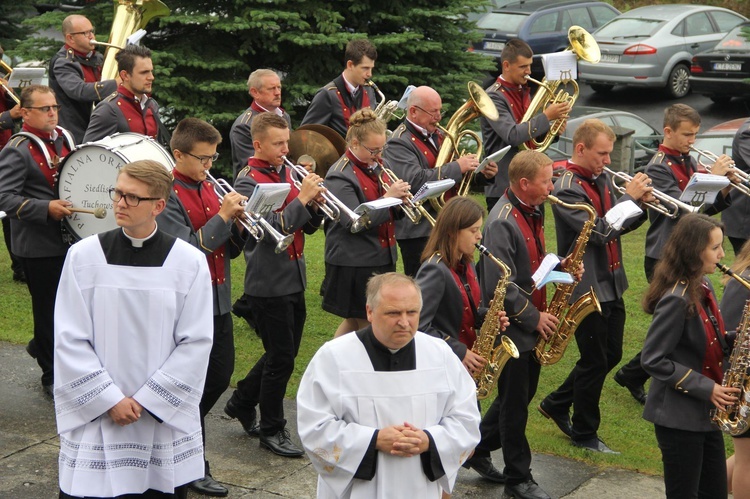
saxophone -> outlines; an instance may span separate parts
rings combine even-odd
[[[750,381],[748,377],[750,366],[750,300],[747,299],[738,328],[735,341],[729,361],[729,367],[723,376],[722,386],[741,388],[737,404],[727,407],[723,410],[714,409],[712,418],[724,432],[732,436],[738,436],[748,431],[748,417],[750,413]],[[750,290],[750,283],[722,264],[716,264],[720,271],[733,278]]]
[[[507,265],[492,255],[486,247],[478,243],[475,245],[482,254],[490,259],[499,267],[502,275],[497,284],[493,298],[489,305],[489,309],[480,330],[479,336],[470,350],[488,361],[482,369],[472,375],[477,387],[477,399],[482,400],[486,398],[493,392],[502,370],[509,359],[519,357],[519,353],[513,341],[506,335],[501,336],[500,345],[495,348],[495,342],[501,328],[498,315],[503,310],[505,297],[510,277],[510,270]]]
[[[559,321],[557,330],[546,340],[540,336],[534,349],[534,353],[537,360],[542,366],[553,365],[561,359],[580,322],[587,316],[594,311],[601,313],[601,306],[593,288],[568,307],[569,300],[578,281],[569,284],[562,284],[557,286],[555,293],[549,305],[547,312],[555,316]],[[588,217],[576,241],[566,272],[575,272],[582,262],[588,240],[593,229],[596,213],[592,207],[585,203],[566,203],[559,200],[556,196],[550,195],[546,198],[552,203],[570,209],[587,211]]]

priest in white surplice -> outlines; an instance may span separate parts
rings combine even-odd
[[[417,331],[422,302],[419,288],[410,277],[394,273],[371,277],[367,287],[367,315],[371,326],[328,342],[320,348],[311,361],[302,379],[297,396],[299,434],[304,447],[318,473],[318,498],[441,498],[441,492],[451,493],[460,466],[468,457],[479,440],[479,416],[474,383],[465,368],[445,342]]]
[[[210,276],[205,256],[190,245],[158,230],[154,218],[163,210],[172,185],[171,174],[157,162],[146,160],[125,165],[119,172],[115,188],[110,189],[118,229],[84,239],[69,249],[58,290],[55,315],[55,405],[60,444],[59,469],[61,498],[90,496],[108,498],[126,494],[146,494],[150,497],[187,497],[186,483],[204,476],[204,466],[199,407],[212,341],[212,300]]]

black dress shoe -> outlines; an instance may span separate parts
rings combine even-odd
[[[260,445],[267,448],[272,452],[283,457],[299,457],[303,455],[304,451],[298,447],[291,441],[289,432],[287,429],[283,429],[272,435],[267,436],[260,432]]]
[[[572,435],[572,425],[569,414],[564,415],[550,410],[543,400],[538,407],[538,411],[547,419],[551,419],[564,434],[570,438]]]
[[[505,475],[496,468],[493,464],[490,457],[472,457],[463,463],[463,467],[470,469],[474,469],[480,476],[487,480],[497,483],[505,483],[506,479]]]
[[[216,497],[226,497],[228,494],[228,489],[215,480],[210,473],[203,478],[189,483],[189,488],[199,494]]]
[[[549,495],[532,479],[530,479],[522,483],[514,485],[506,485],[504,489],[503,499],[551,499]]]
[[[13,275],[13,281],[26,284],[27,280],[25,274],[22,272],[14,272]]]
[[[620,452],[615,451],[610,448],[602,441],[598,438],[594,438],[580,441],[572,440],[573,445],[577,447],[596,452],[619,455]]]
[[[636,384],[631,382],[627,380],[622,371],[623,370],[618,370],[614,376],[615,383],[616,381],[619,385],[628,389],[635,400],[637,400],[640,404],[645,405],[646,400],[647,396],[643,385]]]
[[[54,386],[51,384],[42,384],[42,387],[44,394],[54,401]]]
[[[37,353],[35,344],[33,339],[27,343],[25,349],[28,355],[35,359],[37,358]]]
[[[254,408],[248,413],[244,411],[235,404],[231,397],[224,407],[224,411],[226,415],[233,419],[238,419],[246,433],[251,437],[255,437],[259,436],[259,425],[256,419],[256,412]]]

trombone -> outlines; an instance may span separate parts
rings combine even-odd
[[[736,167],[735,163],[733,161],[729,171],[741,180],[736,185],[735,183],[729,184],[734,188],[745,195],[750,196],[750,174]],[[690,149],[698,154],[698,164],[711,174],[712,172],[712,166],[700,161],[700,157],[702,156],[715,163],[718,160],[719,156],[712,152],[707,150],[700,150],[690,145]]]
[[[423,218],[429,222],[433,228],[437,222],[421,202],[413,202],[414,195],[409,191],[405,202],[400,205],[406,217],[415,225],[420,223]],[[378,175],[379,182],[386,191],[391,184],[400,180],[392,170],[381,164],[381,171]]]
[[[236,218],[248,231],[258,243],[264,239],[267,234],[276,242],[275,253],[282,253],[293,241],[295,235],[291,234],[285,236],[280,233],[267,221],[261,215],[246,211]],[[208,179],[215,187],[214,191],[221,203],[226,195],[231,192],[236,192],[234,188],[224,179],[215,179],[206,169],[205,173]]]
[[[343,211],[352,221],[351,232],[356,233],[366,229],[369,225],[369,218],[367,214],[359,215],[354,212],[330,192],[325,191],[321,194],[325,202],[321,204],[313,200],[313,205],[323,212],[325,216],[333,222],[339,222]],[[304,178],[310,174],[303,166],[295,164],[289,160],[284,156],[283,158],[286,165],[294,171],[299,177]],[[291,175],[294,184],[297,189],[301,189],[301,181]],[[322,181],[319,185],[324,188]]]
[[[670,218],[675,219],[680,215],[680,210],[689,213],[696,213],[700,210],[700,206],[694,206],[674,198],[655,189],[653,189],[651,193],[660,203],[642,203],[650,208]],[[626,173],[612,170],[605,166],[603,169],[613,177],[628,182],[632,181],[633,177]],[[624,195],[626,189],[622,186],[613,183],[614,188]]]

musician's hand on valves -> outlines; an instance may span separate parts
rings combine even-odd
[[[233,191],[226,194],[224,197],[218,214],[224,221],[226,223],[232,219],[241,215],[244,211],[244,203],[248,198],[236,192]]]
[[[13,108],[9,110],[11,118],[15,120],[21,118],[21,109],[20,104],[16,104]]]
[[[400,198],[403,200],[407,199],[410,192],[410,186],[407,182],[400,178],[398,181],[392,183],[387,190],[383,197],[391,197]]]
[[[462,361],[462,363],[469,373],[472,374],[479,371],[483,368],[486,363],[486,359],[469,349],[467,349],[466,353]]]
[[[734,405],[737,401],[737,396],[740,392],[740,388],[734,387],[726,387],[719,384],[715,383],[710,399],[716,408],[722,411],[726,410],[726,407]]]
[[[474,154],[468,154],[460,157],[457,161],[459,165],[462,174],[468,171],[472,171],[476,169],[479,164],[478,156]]]
[[[711,168],[711,173],[722,176],[726,176],[734,165],[734,161],[730,157],[725,154],[721,154],[714,163]]]
[[[502,310],[498,312],[498,317],[500,321],[500,331],[505,331],[510,324],[510,321],[508,317],[507,318],[507,313],[503,310]]]
[[[627,194],[636,201],[642,200],[643,201],[648,201],[643,197],[645,196],[653,191],[652,182],[648,176],[639,172],[634,175],[632,179],[627,185],[625,189],[625,194]]]
[[[50,201],[48,207],[48,213],[49,217],[56,221],[60,221],[65,217],[72,215],[73,213],[68,207],[72,207],[72,203],[68,201],[57,199]]]
[[[563,117],[567,117],[571,109],[570,103],[566,102],[557,102],[549,105],[543,112],[549,121],[553,121]]]
[[[492,178],[497,175],[498,171],[498,167],[497,163],[493,161],[494,162],[489,162],[484,168],[481,173],[488,179]]]
[[[318,175],[314,173],[310,173],[302,179],[300,191],[298,198],[303,205],[307,205],[312,201],[320,202],[320,197],[326,190],[322,185],[323,179]]]
[[[547,341],[556,330],[559,321],[555,316],[546,312],[540,312],[540,315],[538,323],[535,329]]]

